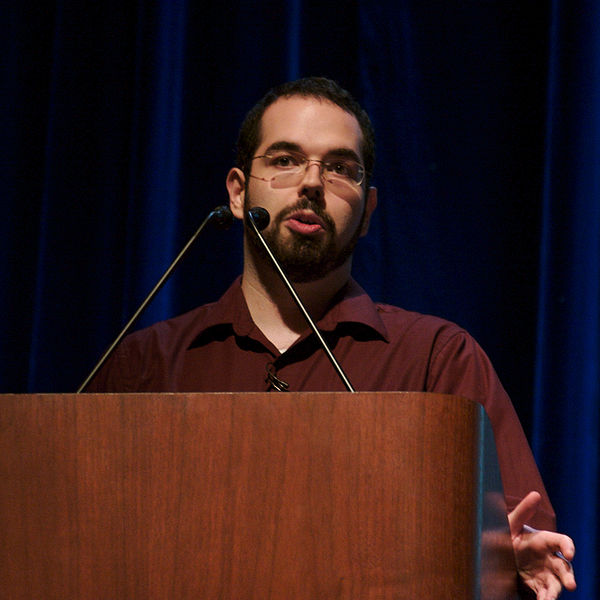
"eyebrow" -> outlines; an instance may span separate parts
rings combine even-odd
[[[271,144],[265,149],[264,154],[268,154],[270,152],[278,150],[287,150],[304,154],[302,147],[297,143],[281,140],[283,141],[278,141]],[[350,158],[362,165],[362,161],[355,151],[349,148],[336,148],[326,152],[324,159],[335,157],[341,157]]]
[[[271,151],[278,150],[288,150],[298,152],[302,152],[301,148],[298,144],[286,141],[277,141],[268,146],[265,150],[265,154],[267,154]]]

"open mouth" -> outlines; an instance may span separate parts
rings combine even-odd
[[[285,221],[288,227],[293,231],[305,234],[314,234],[325,230],[325,223],[321,218],[314,213],[309,211],[296,211],[286,218]]]

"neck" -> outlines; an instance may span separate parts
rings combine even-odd
[[[301,334],[309,326],[280,277],[271,264],[267,264],[261,259],[255,259],[246,248],[242,284],[242,288],[252,319],[265,336],[279,349],[287,349]],[[317,281],[305,283],[293,283],[295,289],[313,320],[317,321],[323,316],[336,293],[346,284],[350,277],[351,260]]]

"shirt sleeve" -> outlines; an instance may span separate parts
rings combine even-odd
[[[452,394],[476,401],[483,405],[490,421],[494,433],[499,463],[508,510],[511,511],[523,497],[531,491],[538,491],[542,497],[540,508],[530,524],[537,528],[555,530],[555,514],[520,422],[511,401],[499,380],[488,357],[474,339],[462,329],[452,328],[439,334],[432,357],[428,377],[428,391]]]

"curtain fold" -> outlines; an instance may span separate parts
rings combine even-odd
[[[180,204],[180,184],[184,74],[187,14],[186,0],[140,5],[138,13],[135,70],[136,75],[135,102],[132,108],[131,161],[129,180],[127,231],[130,238],[127,248],[125,278],[125,298],[122,317],[125,322],[141,301],[137,290],[151,290],[157,279],[157,266],[167,267],[170,261],[177,253],[176,242],[178,211],[172,209]],[[167,287],[149,307],[142,317],[138,326],[150,324],[173,312],[173,287]]]
[[[600,405],[600,9],[592,3],[569,3],[556,1],[554,7],[550,59],[546,165],[541,262],[533,447],[559,518],[559,525],[577,541],[577,571],[579,575],[579,598],[597,597],[598,561],[598,500]]]

